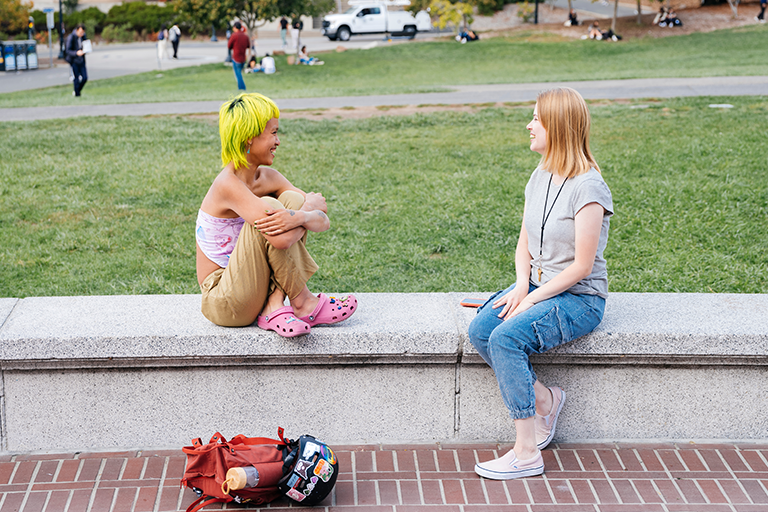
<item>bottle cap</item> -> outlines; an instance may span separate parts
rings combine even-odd
[[[245,469],[240,467],[234,467],[229,469],[226,475],[226,479],[222,484],[222,492],[228,495],[231,490],[236,490],[243,489],[247,483],[247,478]]]

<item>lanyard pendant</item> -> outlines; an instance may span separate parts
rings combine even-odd
[[[538,268],[538,281],[541,282],[542,270],[541,268]]]

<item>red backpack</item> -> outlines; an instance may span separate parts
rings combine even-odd
[[[228,441],[218,432],[213,436],[208,444],[203,445],[200,438],[192,440],[192,446],[181,448],[187,456],[187,465],[181,484],[194,490],[200,497],[187,508],[187,512],[197,512],[210,503],[223,502],[251,503],[259,505],[271,502],[284,494],[278,488],[278,482],[292,469],[283,462],[295,442],[283,438],[283,428],[278,428],[279,440],[264,438],[250,438],[239,435]],[[254,466],[259,472],[258,487],[231,490],[226,495],[221,485],[225,482],[227,472],[230,468]]]
[[[187,507],[187,512],[197,512],[209,504],[220,502],[252,503],[258,505],[268,503],[284,495],[301,504],[310,506],[319,503],[331,493],[339,473],[338,460],[330,447],[308,434],[292,441],[283,437],[283,428],[278,428],[278,440],[267,438],[249,438],[239,434],[228,442],[218,431],[205,446],[199,438],[192,440],[193,446],[181,448],[187,456],[187,465],[181,484],[195,491],[200,497]],[[232,481],[227,480],[227,472],[232,468],[245,468],[253,467],[259,472],[255,486],[236,489],[229,488]]]

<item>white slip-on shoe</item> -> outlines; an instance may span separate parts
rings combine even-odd
[[[544,473],[544,464],[541,452],[537,453],[536,457],[531,459],[522,461],[518,459],[513,450],[511,450],[502,457],[486,462],[476,464],[474,469],[477,474],[488,479],[499,480],[507,480],[540,475]]]
[[[554,437],[558,417],[564,404],[566,397],[565,391],[558,387],[552,387],[548,389],[552,392],[553,402],[549,415],[545,417],[535,413],[535,427],[537,446],[539,450],[543,450],[551,442]]]

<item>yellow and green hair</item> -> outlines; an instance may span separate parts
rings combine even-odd
[[[220,108],[219,117],[219,127],[222,147],[221,152],[222,166],[227,166],[231,161],[236,169],[247,166],[247,160],[245,152],[248,139],[259,136],[264,130],[268,121],[273,118],[279,118],[279,109],[272,100],[258,93],[242,93],[233,99],[224,103]]]

